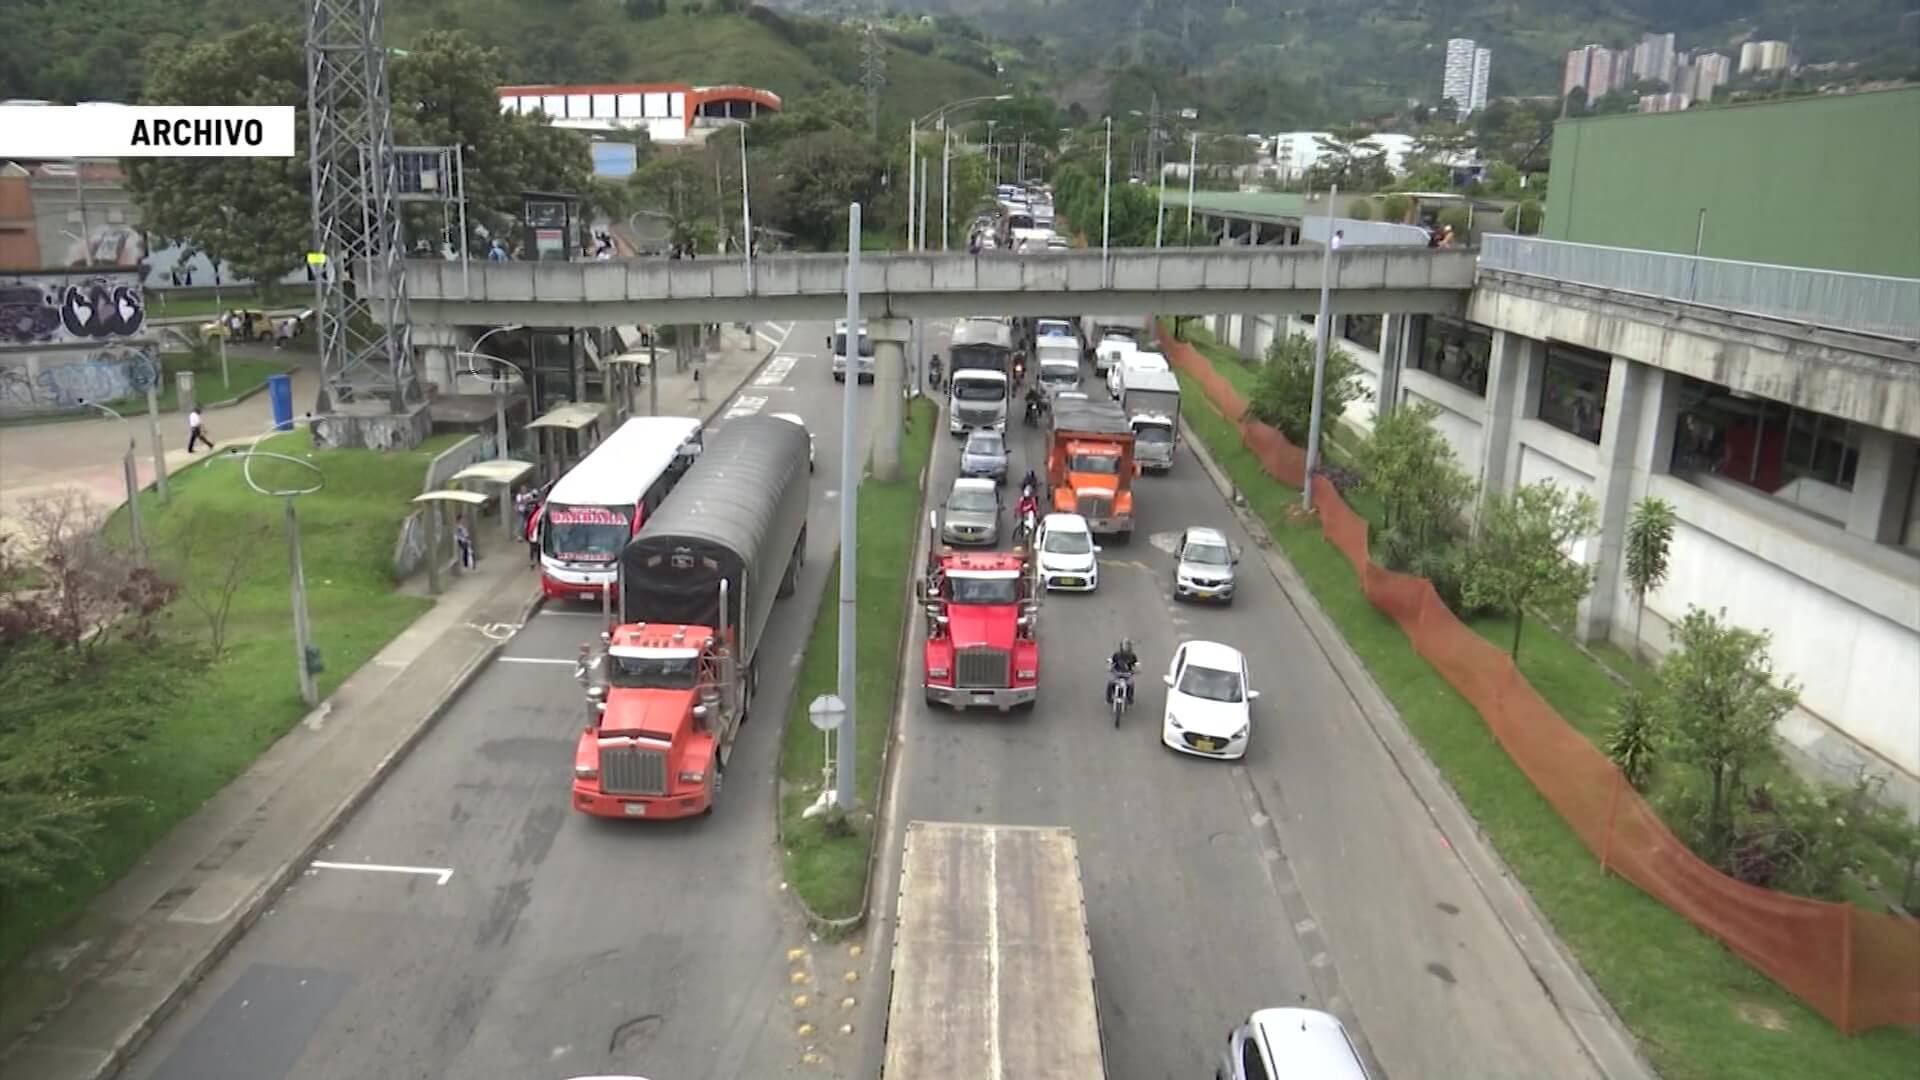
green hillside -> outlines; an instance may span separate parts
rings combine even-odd
[[[861,54],[859,35],[833,23],[774,12],[731,0],[687,4],[640,0],[416,0],[388,6],[388,42],[401,49],[428,28],[458,29],[501,53],[506,77],[519,81],[562,83],[685,81],[697,84],[745,83],[793,97],[858,82]],[[31,0],[25,0],[7,16],[8,33],[0,34],[0,96],[62,100],[134,100],[154,50],[173,50],[204,36],[263,22],[304,22],[307,4],[298,0]],[[888,116],[917,115],[955,98],[998,92],[984,43],[921,33],[880,37],[888,82],[881,103]]]

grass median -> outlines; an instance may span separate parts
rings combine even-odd
[[[90,680],[55,684],[0,665],[0,688],[33,695],[36,715],[74,715],[136,703],[150,713],[150,726],[135,751],[114,760],[94,786],[131,799],[86,840],[92,865],[63,864],[49,883],[5,896],[0,922],[1,1030],[12,1030],[13,1008],[35,1008],[34,973],[12,969],[25,954],[140,859],[153,844],[246,768],[308,711],[297,693],[283,500],[258,495],[246,485],[239,462],[220,456],[172,475],[172,505],[162,507],[151,491],[142,495],[142,514],[154,567],[185,590],[160,613],[152,643],[104,653]],[[307,432],[270,438],[261,448],[307,457],[326,475],[326,489],[297,500],[311,623],[326,668],[317,678],[319,693],[327,695],[431,605],[428,599],[396,593],[391,560],[400,525],[432,459],[459,436],[436,436],[412,451],[314,450]],[[261,486],[305,486],[311,479],[293,466],[271,462],[255,467]],[[232,581],[222,653],[212,656],[210,624],[198,605],[216,606]],[[117,513],[107,526],[109,539],[125,543],[125,513]],[[169,686],[156,686],[156,661]]]
[[[1349,562],[1321,533],[1317,522],[1293,519],[1300,492],[1272,479],[1240,442],[1238,430],[1214,410],[1197,383],[1182,374],[1182,415],[1247,501],[1496,848],[1667,1080],[1727,1080],[1783,1076],[1910,1077],[1920,1054],[1920,1035],[1886,1028],[1849,1039],[1791,995],[1677,914],[1622,879],[1601,873],[1596,859],[1495,741],[1479,714],[1420,657],[1396,624],[1368,602]],[[1592,732],[1619,691],[1595,663],[1547,627],[1528,621],[1519,666],[1540,693],[1578,728]],[[1510,624],[1495,619],[1475,621],[1475,630],[1505,647]]]
[[[909,613],[909,595],[903,586],[920,532],[921,476],[929,459],[938,416],[930,400],[915,397],[910,406],[911,425],[902,442],[901,480],[885,484],[868,477],[860,486],[857,514],[859,616],[855,630],[858,661],[855,709],[858,721],[855,752],[857,796],[862,807],[875,811],[902,673],[898,651],[903,625]],[[807,721],[806,707],[816,696],[836,692],[839,571],[835,560],[809,640],[784,730],[780,766],[780,807],[786,879],[813,913],[827,919],[844,919],[860,913],[866,888],[873,815],[859,815],[840,828],[801,815],[823,790],[823,736]]]

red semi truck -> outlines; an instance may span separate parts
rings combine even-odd
[[[1031,707],[1036,702],[1039,678],[1037,627],[1039,592],[1030,555],[1022,550],[959,552],[930,546],[928,574],[917,586],[929,625],[924,650],[924,690],[926,701],[958,709]]]
[[[577,741],[572,804],[581,812],[604,817],[679,818],[710,811],[719,793],[728,756],[757,686],[757,654],[776,599],[792,594],[804,558],[809,494],[808,437],[803,428],[772,416],[731,419],[707,438],[704,453],[619,556],[617,623],[603,635],[599,651],[584,645],[580,676],[587,683],[590,719]]]

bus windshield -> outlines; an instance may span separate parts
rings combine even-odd
[[[611,562],[617,557],[633,534],[632,519],[623,511],[600,507],[557,506],[549,508],[543,519],[542,552],[548,556],[562,562]]]

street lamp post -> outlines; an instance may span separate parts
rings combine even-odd
[[[996,145],[994,141],[994,129],[998,121],[990,118],[987,122],[988,132],[987,146],[988,152],[993,162],[994,180],[995,188],[999,186],[1000,178],[999,159]]]
[[[1185,228],[1187,235],[1187,243],[1191,245],[1191,233],[1194,209],[1195,179],[1197,163],[1197,131],[1190,134],[1190,147]]]
[[[917,143],[918,120],[910,122],[909,145],[907,208],[908,212],[906,245],[909,252],[916,251],[917,226],[916,219],[916,187],[919,171],[918,166]]]
[[[524,382],[517,365],[498,357],[479,352],[479,348],[489,336],[499,333],[523,328],[517,324],[506,324],[484,332],[475,341],[472,349],[458,352],[455,356],[465,356],[468,363],[466,374],[487,381],[496,399],[496,423],[497,457],[503,459],[510,457],[506,408],[508,389],[514,382]],[[500,507],[503,523],[512,536],[511,492],[506,485],[502,485],[500,496]],[[475,359],[487,361],[497,369],[483,374],[474,364]],[[504,376],[498,372],[499,367],[507,369],[512,373]]]
[[[856,802],[855,767],[857,756],[856,657],[857,511],[860,471],[857,449],[858,378],[844,379],[841,472],[841,513],[837,691],[847,710],[837,736],[839,748],[836,796],[841,810],[852,811]],[[860,326],[860,257],[861,205],[850,203],[846,286],[847,290],[846,323],[850,340],[856,345]]]
[[[1112,119],[1110,115],[1105,122],[1104,180],[1102,218],[1102,255],[1103,285],[1110,282],[1109,248],[1110,236],[1112,160]]]
[[[742,123],[740,127],[740,160],[742,179],[743,255],[747,289],[750,294],[754,291],[754,232],[751,208],[746,137],[746,124]]]
[[[290,588],[295,637],[297,679],[303,702],[310,707],[318,704],[304,573],[303,559],[295,501],[297,497],[318,492],[324,488],[324,474],[311,462],[298,456],[258,450],[258,443],[278,432],[277,426],[271,426],[250,443],[245,450],[236,450],[215,460],[238,457],[241,461],[244,481],[256,494],[283,499],[289,546]],[[266,488],[257,483],[252,473],[253,461],[257,458],[275,459],[305,469],[315,478],[312,486],[297,488]]]
[[[945,104],[920,117],[910,125],[910,132],[916,131],[919,126],[936,121],[943,134],[942,177],[941,207],[943,215],[941,235],[941,247],[944,252],[948,246],[948,222],[951,217],[948,201],[950,186],[951,132],[946,123],[946,113],[978,104],[1007,101],[1013,99],[1011,93],[970,97]],[[926,247],[924,204],[926,200],[924,174],[919,179],[921,189],[921,229],[919,240],[922,249]],[[913,159],[910,155],[910,183],[914,182]],[[910,242],[913,235],[910,227]]]
[[[952,143],[951,132],[943,123],[942,128],[944,138],[941,175],[942,189],[940,204],[943,216],[941,232],[941,251],[947,251],[949,247],[949,224],[951,219],[950,204],[950,168]]]
[[[1323,250],[1320,297],[1316,318],[1316,336],[1313,393],[1302,502],[1303,509],[1310,513],[1313,509],[1314,477],[1318,466],[1323,418],[1324,387],[1330,336],[1330,288],[1333,257],[1341,245],[1342,233],[1333,230],[1334,208],[1338,189],[1336,184],[1330,189],[1327,204],[1328,237]]]
[[[136,445],[131,425],[123,415],[106,405],[81,399],[78,404],[104,413],[119,421],[126,427],[128,436],[127,447],[122,458],[125,495],[128,509],[130,538],[133,545],[137,565],[145,566],[147,561],[140,509],[138,501],[139,485],[137,476]]]

